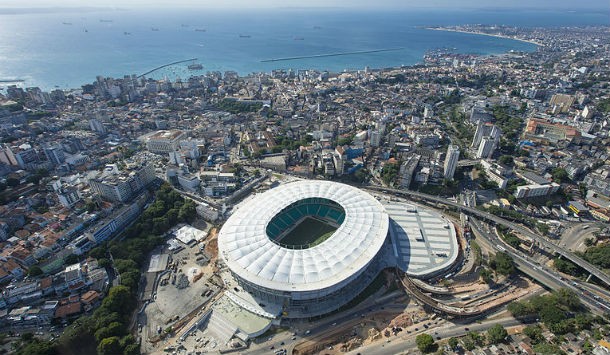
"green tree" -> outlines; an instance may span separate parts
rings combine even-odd
[[[483,281],[489,284],[493,283],[493,280],[492,273],[489,269],[482,267],[479,273],[480,276]]]
[[[514,263],[511,257],[507,254],[502,252],[498,252],[495,256],[495,266],[497,272],[503,275],[512,275],[515,271]]]
[[[468,334],[468,335],[477,346],[483,346],[485,341],[485,336],[475,331],[470,331]]]
[[[36,338],[33,338],[23,344],[17,349],[16,354],[19,355],[54,355],[58,354],[56,347],[52,343],[48,341],[44,341]]]
[[[529,337],[532,341],[532,343],[536,344],[545,341],[545,339],[543,335],[542,334],[542,330],[540,326],[534,325],[536,326],[526,326],[523,330],[523,334],[524,334]]]
[[[507,331],[506,330],[503,326],[499,324],[496,324],[487,330],[487,337],[488,341],[492,344],[496,344],[504,341],[508,335]]]
[[[435,345],[436,345],[432,336],[428,334],[424,333],[423,334],[419,334],[416,338],[416,342],[418,349],[424,353],[429,353],[435,350]]]
[[[126,355],[140,355],[140,345],[138,344],[130,344],[126,346],[125,347],[123,354]]]
[[[28,273],[29,276],[32,277],[36,277],[44,274],[43,270],[38,266],[37,265],[33,265],[33,266],[29,268]]]
[[[399,164],[397,163],[386,163],[383,168],[381,172],[381,177],[383,181],[386,185],[389,185],[393,183],[396,179],[398,175],[399,169]]]
[[[570,181],[569,175],[568,175],[567,171],[563,168],[554,168],[551,173],[553,181],[557,183],[561,183]]]
[[[125,285],[126,286],[132,290],[137,290],[140,280],[140,276],[141,276],[140,272],[136,270],[137,271],[132,271],[126,272],[121,274],[121,285]]]
[[[98,329],[95,333],[95,337],[98,342],[101,342],[103,339],[122,335],[125,333],[125,328],[123,324],[115,321],[109,324],[105,327]]]
[[[95,328],[98,329],[106,327],[112,323],[117,322],[122,322],[122,318],[120,314],[115,312],[109,312],[105,307],[99,307],[94,313]]]
[[[513,248],[518,249],[521,243],[521,239],[520,239],[513,234],[511,233],[509,233],[504,236],[504,238],[505,242],[513,247]]]
[[[470,337],[466,337],[462,339],[462,344],[464,348],[465,349],[469,351],[473,351],[471,350],[475,349],[475,344]]]
[[[556,269],[561,272],[574,276],[578,276],[582,274],[583,270],[578,266],[572,262],[566,259],[555,258],[554,260],[553,258],[553,264]]]
[[[500,163],[507,166],[512,166],[514,165],[514,161],[513,156],[509,155],[503,155],[498,159],[499,163]]]
[[[548,343],[541,343],[534,345],[534,347],[533,348],[536,354],[547,355],[565,355],[566,353],[560,349],[557,345]]]
[[[540,319],[548,326],[551,324],[556,324],[566,319],[565,313],[557,308],[554,304],[547,303],[539,310]]]
[[[582,307],[579,296],[572,290],[567,288],[561,288],[555,291],[551,294],[554,296],[559,304],[565,306],[569,310],[574,311],[578,310]]]
[[[354,136],[352,135],[353,136],[343,137],[339,138],[337,141],[337,145],[339,146],[350,145],[353,141]]]
[[[117,259],[115,259],[114,264],[115,267],[119,273],[123,273],[131,271],[138,271],[139,268],[137,263],[133,260]]]
[[[98,355],[113,355],[122,354],[123,350],[120,345],[120,341],[119,337],[114,336],[108,338],[102,339],[97,348]]]
[[[514,317],[519,318],[530,316],[536,314],[536,310],[533,308],[529,302],[524,302],[516,301],[518,302],[513,302],[508,305],[507,309]]]
[[[112,312],[116,312],[120,314],[129,314],[135,305],[135,301],[134,297],[129,288],[123,285],[119,285],[111,288],[107,297],[103,300],[102,305],[107,309]]]
[[[452,337],[448,340],[448,344],[454,351],[457,348],[458,344],[458,339],[454,337]]]
[[[64,264],[66,265],[70,265],[75,264],[79,262],[79,259],[77,255],[75,254],[71,254],[64,258]]]
[[[96,343],[93,334],[96,328],[96,321],[92,317],[84,316],[79,318],[70,325],[64,329],[59,339],[59,343],[64,347],[71,349],[89,349],[91,345]]]

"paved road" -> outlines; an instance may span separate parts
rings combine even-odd
[[[451,201],[446,198],[439,197],[414,191],[393,189],[376,186],[366,186],[365,189],[369,189],[413,197],[453,207],[467,214],[475,216],[495,223],[496,224],[503,225],[539,243],[544,248],[556,253],[560,254],[581,267],[607,285],[610,286],[610,276],[593,265],[569,251],[553,243],[549,240],[533,232],[527,228],[519,224],[509,221],[486,212]]]
[[[575,292],[579,297],[584,305],[588,307],[593,313],[602,315],[610,309],[610,303],[601,299],[595,299],[596,296],[586,289],[580,281],[576,280],[566,280],[561,274],[556,271],[536,262],[524,253],[513,249],[494,233],[486,233],[480,222],[473,218],[471,221],[471,226],[473,231],[477,236],[485,239],[498,250],[507,253],[512,257],[515,264],[519,270],[551,289],[568,288]]]
[[[594,223],[580,223],[569,227],[563,232],[560,240],[561,246],[571,251],[582,251],[586,250],[585,240],[592,237],[596,231],[599,231],[599,228],[594,226],[598,223],[592,222]]]
[[[484,322],[465,325],[450,323],[438,328],[433,328],[415,333],[388,338],[391,342],[384,341],[376,342],[370,345],[356,349],[346,354],[354,355],[358,354],[375,355],[402,354],[409,350],[416,348],[415,338],[418,334],[427,333],[433,336],[437,341],[437,337],[444,339],[466,335],[470,331],[484,332],[491,326],[496,324],[500,324],[506,327],[522,324],[521,322],[511,317],[506,318],[483,321]]]
[[[381,297],[380,299],[368,301],[357,306],[349,312],[343,312],[338,315],[328,317],[322,320],[309,325],[307,328],[299,329],[296,340],[291,340],[292,332],[283,332],[272,337],[271,341],[266,339],[261,343],[252,345],[250,348],[241,352],[243,354],[269,354],[281,348],[285,348],[291,352],[295,345],[304,339],[311,338],[322,335],[335,327],[340,327],[346,323],[361,319],[363,315],[366,318],[374,317],[380,312],[384,313],[392,310],[398,313],[402,312],[406,308],[405,304],[391,303],[397,297],[404,294],[401,290],[389,295]],[[346,328],[341,328],[344,334]],[[306,330],[310,333],[305,335]],[[281,346],[281,342],[286,343]],[[274,349],[269,349],[272,345]]]

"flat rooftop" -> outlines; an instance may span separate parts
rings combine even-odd
[[[423,278],[430,277],[441,272],[453,264],[458,257],[458,248],[457,237],[453,223],[437,212],[407,203],[383,201],[383,205],[390,217],[390,234],[393,246],[393,251],[396,258],[398,267],[410,276]]]
[[[156,139],[160,139],[164,140],[169,139],[175,139],[181,135],[183,134],[183,132],[179,130],[170,130],[166,131],[159,131],[148,137],[152,140]]]
[[[231,323],[245,333],[249,335],[258,333],[262,330],[268,328],[273,320],[253,313],[235,304],[226,294],[217,301],[214,303],[213,312],[220,314],[224,320]]]

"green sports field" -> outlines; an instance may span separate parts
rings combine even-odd
[[[280,243],[293,246],[311,244],[310,247],[314,246],[321,243],[332,235],[336,228],[328,224],[313,218],[306,217],[291,231],[279,241]]]

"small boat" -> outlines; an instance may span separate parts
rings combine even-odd
[[[323,27],[319,26],[313,26],[313,29],[320,29]]]
[[[151,28],[152,31],[159,31],[159,28]]]
[[[84,29],[84,32],[87,33],[89,31],[86,29]]]
[[[189,27],[189,25],[187,24],[181,24],[181,27]]]
[[[304,38],[302,37],[295,37],[294,40],[304,40]]]
[[[124,35],[131,35],[131,33],[129,32],[124,32]]]
[[[188,65],[188,69],[191,70],[199,70],[203,69],[203,65],[198,63],[196,63]]]
[[[102,19],[98,20],[103,23],[111,23],[114,21],[112,20]]]
[[[63,25],[72,25],[72,23],[70,22],[62,22]]]
[[[196,28],[198,29],[195,29],[196,32],[206,32],[206,29]]]
[[[242,38],[251,38],[251,35],[246,35],[240,34],[239,37]]]

